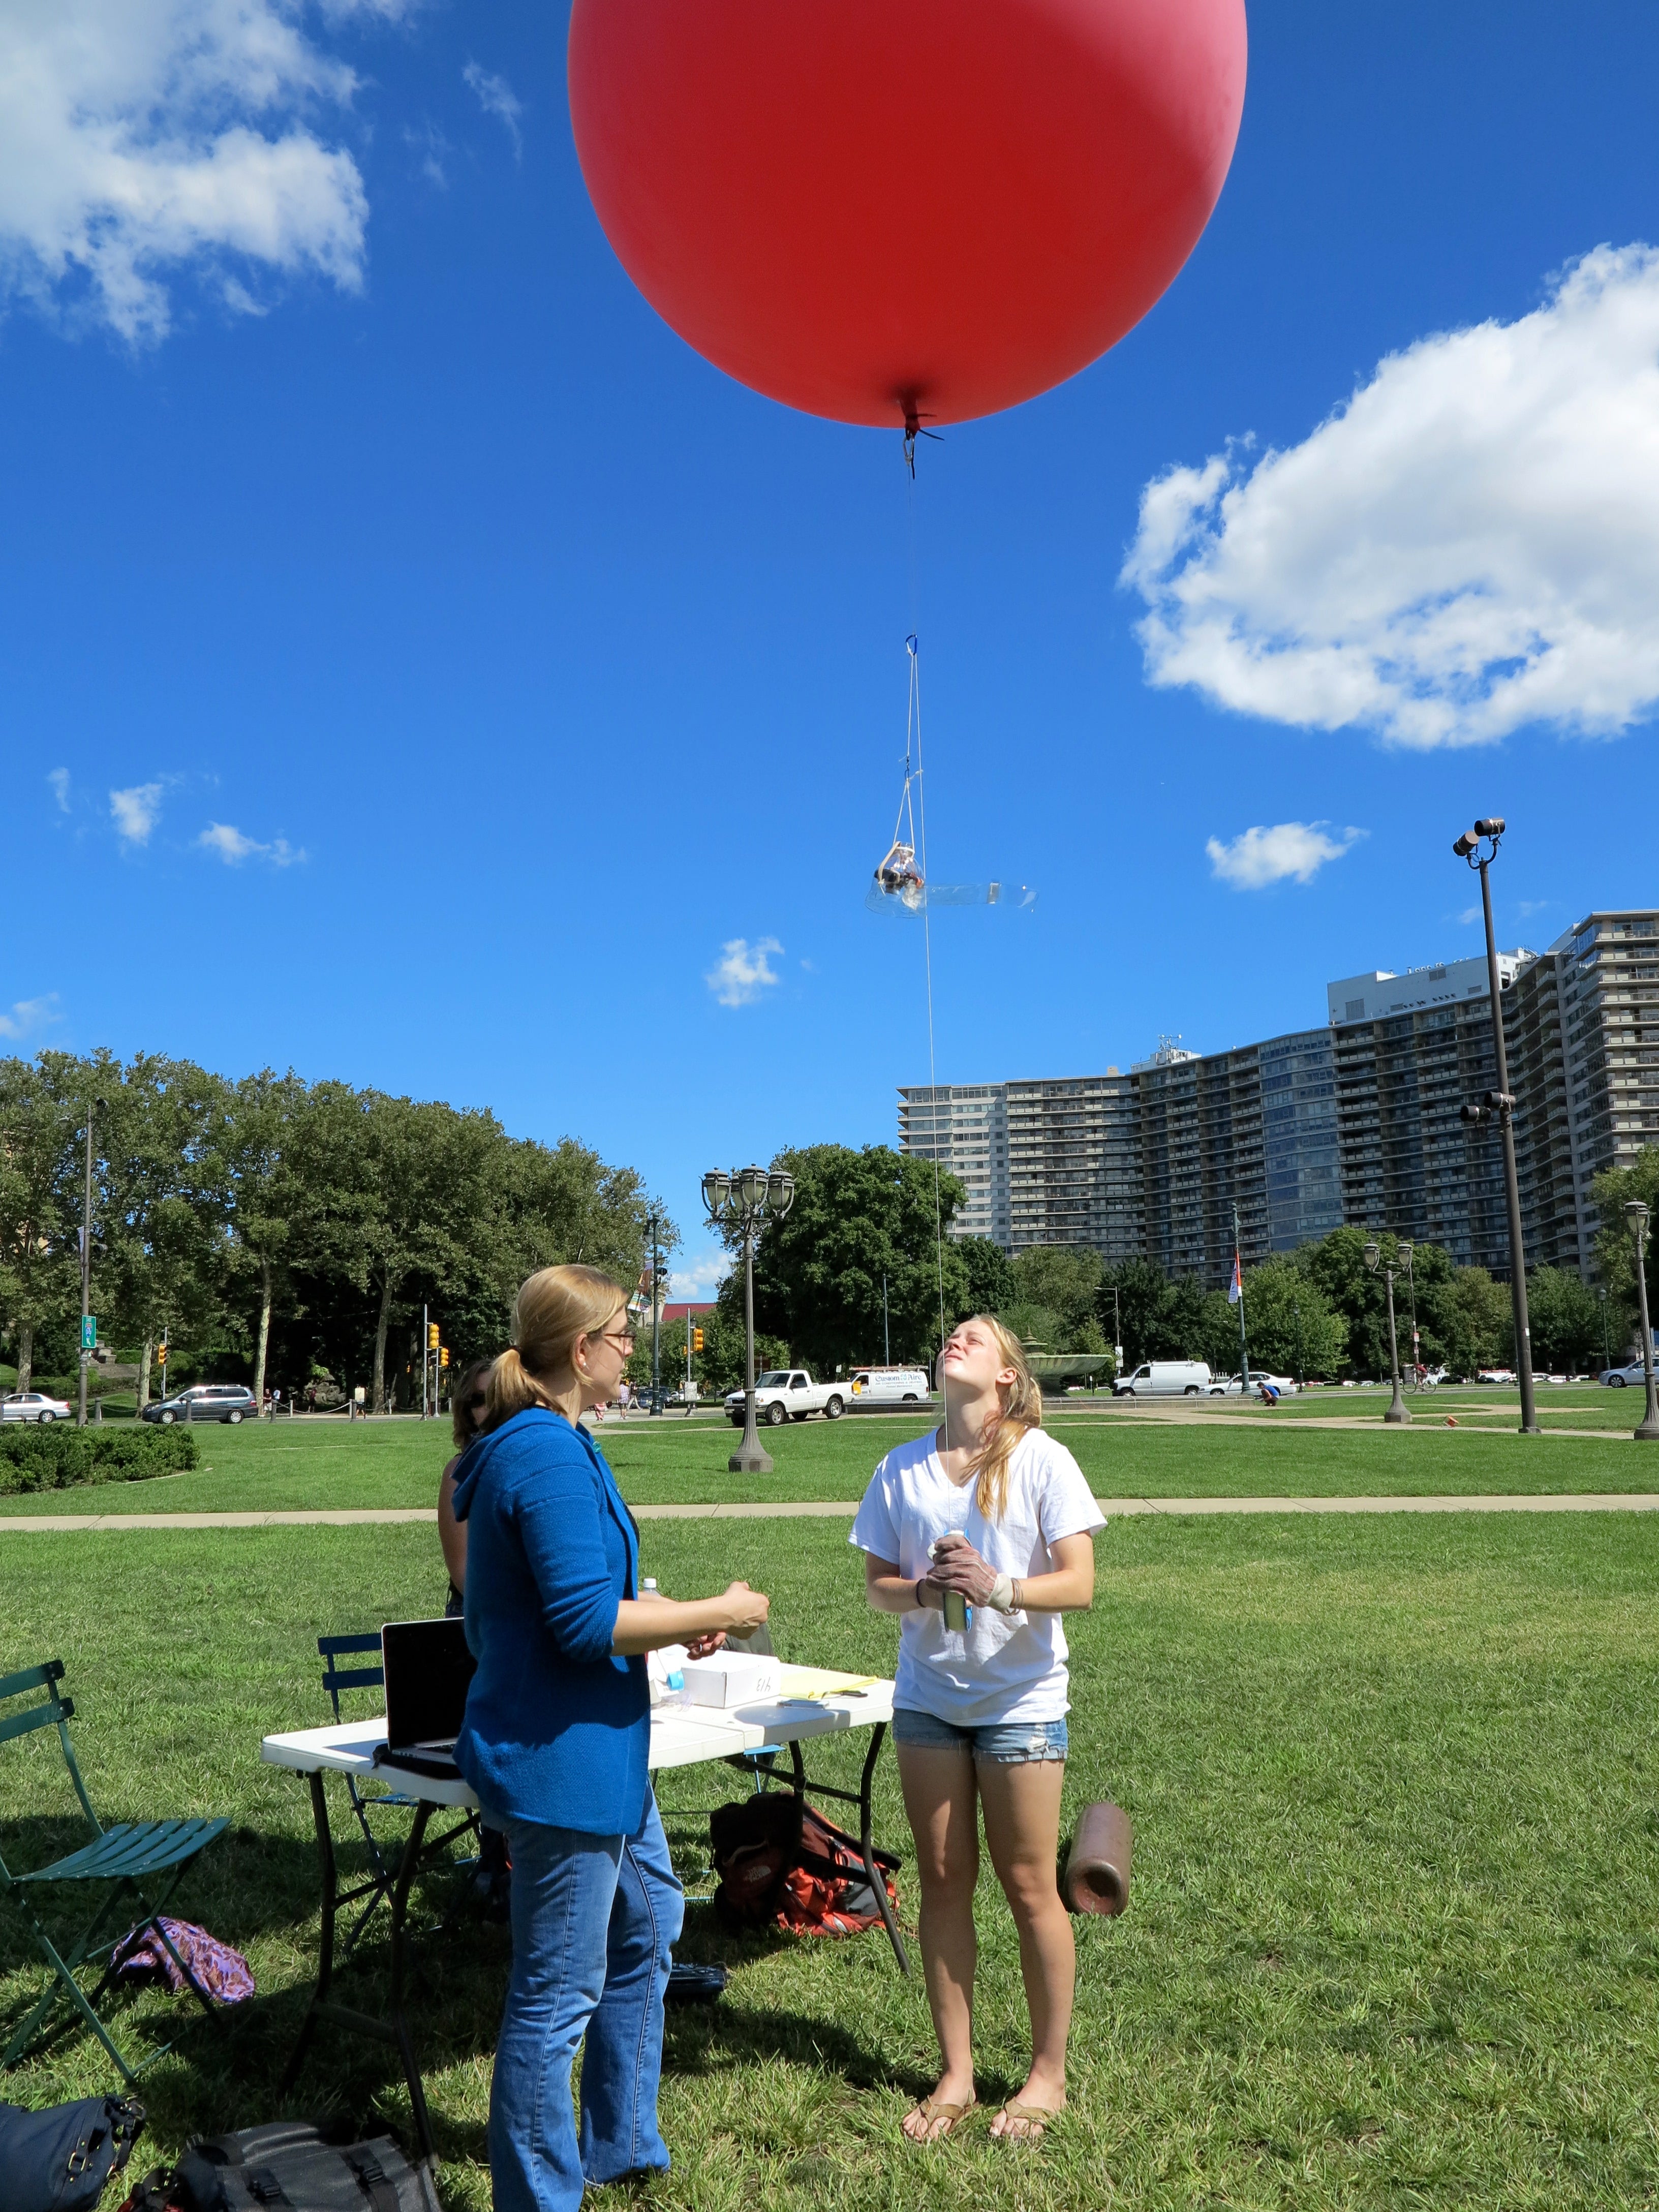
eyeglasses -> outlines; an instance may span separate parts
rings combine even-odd
[[[617,1344],[618,1347],[632,1351],[636,1340],[635,1332],[630,1328],[614,1331],[610,1330],[601,1333],[603,1340]]]
[[[488,1403],[487,1394],[481,1390],[473,1394],[467,1401],[468,1409],[475,1413],[484,1411]]]

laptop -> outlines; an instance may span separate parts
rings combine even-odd
[[[388,1743],[375,1754],[377,1765],[453,1760],[454,1745],[463,1721],[469,1686],[477,1663],[466,1644],[464,1622],[459,1617],[384,1624],[381,1638]]]

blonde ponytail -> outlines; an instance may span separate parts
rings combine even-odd
[[[1009,1465],[1019,1442],[1029,1430],[1042,1427],[1042,1394],[1018,1338],[994,1316],[981,1314],[972,1317],[996,1342],[1001,1366],[1015,1370],[1013,1383],[998,1386],[1000,1411],[969,1467],[976,1480],[975,1502],[982,1519],[1000,1522],[1006,1509]]]
[[[625,1310],[625,1295],[614,1279],[596,1268],[568,1264],[539,1270],[522,1285],[515,1302],[513,1343],[496,1358],[489,1372],[484,1428],[492,1429],[531,1407],[550,1405],[548,1382],[569,1363],[578,1338],[602,1334]]]

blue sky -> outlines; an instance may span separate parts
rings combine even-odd
[[[292,13],[267,0],[65,0],[54,15],[0,0],[0,42],[32,48],[28,115],[0,91],[0,380],[7,428],[0,654],[7,846],[0,990],[7,1048],[165,1049],[235,1073],[264,1063],[494,1109],[515,1133],[578,1137],[646,1174],[700,1254],[698,1175],[793,1142],[892,1140],[896,1085],[927,1077],[921,932],[863,909],[898,796],[911,592],[899,439],[799,416],[732,384],[689,351],[635,294],[598,229],[573,158],[558,9],[367,3]],[[943,912],[933,934],[938,1075],[960,1082],[1127,1066],[1169,1032],[1206,1051],[1321,1021],[1327,979],[1478,950],[1452,836],[1487,810],[1512,823],[1497,874],[1501,940],[1542,945],[1592,906],[1651,902],[1652,711],[1659,690],[1659,266],[1630,248],[1659,242],[1659,14],[1638,5],[1262,3],[1237,159],[1212,225],[1170,294],[1112,354],[1054,394],[923,448],[915,502],[933,876],[1033,884],[1034,913]],[[729,1006],[708,979],[737,942],[771,977]]]

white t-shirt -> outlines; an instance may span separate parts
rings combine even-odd
[[[1028,1430],[1010,1456],[1006,1509],[1000,1521],[988,1523],[977,1510],[975,1483],[958,1485],[942,1469],[933,1433],[893,1450],[878,1464],[859,1510],[848,1541],[868,1554],[896,1563],[901,1577],[919,1578],[928,1571],[928,1546],[947,1533],[961,1531],[993,1569],[1021,1579],[1056,1571],[1049,1547],[1066,1536],[1095,1531],[1107,1525],[1072,1454],[1040,1429]],[[1068,1708],[1067,1646],[1059,1613],[1001,1613],[988,1607],[973,1607],[966,1632],[947,1629],[941,1612],[930,1607],[903,1613],[894,1703],[963,1728],[1062,1718]]]

